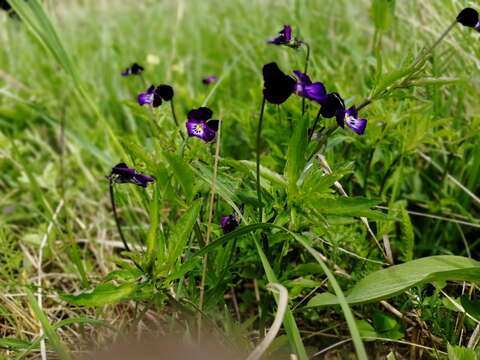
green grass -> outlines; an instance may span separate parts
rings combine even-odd
[[[377,31],[370,15],[371,1],[326,0],[316,1],[195,1],[44,1],[43,7],[14,0],[13,4],[23,21],[0,13],[0,291],[0,331],[2,355],[9,358],[39,354],[41,323],[47,336],[47,351],[79,351],[137,331],[154,317],[165,327],[196,339],[199,313],[204,327],[211,327],[216,338],[248,353],[262,338],[274,318],[277,299],[266,290],[267,282],[279,282],[289,290],[290,300],[282,331],[268,353],[275,359],[295,351],[301,360],[330,347],[331,356],[372,354],[418,356],[418,348],[406,344],[427,346],[426,357],[443,357],[448,345],[467,346],[479,319],[478,277],[462,284],[462,275],[439,277],[450,282],[422,282],[382,302],[348,306],[348,290],[387,262],[359,217],[367,217],[377,240],[388,239],[395,265],[435,254],[480,258],[480,202],[468,192],[478,194],[480,171],[479,34],[457,25],[426,61],[423,79],[367,106],[360,114],[369,120],[365,136],[358,136],[347,129],[336,129],[319,148],[333,172],[326,176],[316,157],[308,167],[306,161],[318,142],[307,143],[300,98],[293,96],[282,106],[266,105],[261,141],[263,220],[274,224],[254,225],[258,222],[255,166],[257,125],[262,98],[262,65],[275,60],[285,72],[303,68],[305,52],[265,44],[285,24],[292,24],[295,34],[311,44],[310,77],[343,95],[348,105],[358,104],[395,71],[409,64],[425,45],[433,43],[464,6],[476,4],[464,1],[397,1],[394,20],[386,31]],[[110,210],[107,175],[114,164],[123,161],[157,177],[156,184],[145,191],[132,185],[116,186],[117,205],[126,238],[135,250],[124,252]],[[187,111],[202,105],[210,107],[222,122],[218,170],[214,171],[215,147],[191,138],[185,147],[180,136]],[[136,104],[136,95],[145,88],[140,77],[120,77],[121,70],[135,61],[145,66],[144,78],[147,84],[171,83],[175,91],[175,104],[181,127],[176,129],[167,103],[153,112]],[[44,297],[41,306],[28,295],[37,281],[39,247],[62,197],[66,207],[48,234],[42,261]],[[222,237],[219,216],[243,209],[241,228]],[[314,295],[334,291],[341,306],[314,308],[305,306]],[[97,295],[77,300],[70,296],[99,285]],[[211,73],[221,77],[217,85],[205,87],[200,80]],[[306,121],[312,124],[318,108],[307,101]],[[65,156],[61,167],[60,127],[65,122]],[[208,257],[203,303],[201,297],[202,269],[205,253]],[[208,222],[212,188],[216,192],[212,224]],[[468,314],[460,312],[444,294],[461,303]],[[129,258],[142,265],[149,275],[144,278]],[[335,182],[339,181],[350,198],[343,198]],[[322,119],[321,126],[332,127],[335,119]],[[146,61],[154,56],[158,63]]]

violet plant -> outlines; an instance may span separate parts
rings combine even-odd
[[[267,233],[288,250],[291,240],[303,247],[320,265],[335,293],[337,304],[341,305],[359,358],[366,359],[366,353],[345,296],[323,257],[310,244],[315,237],[315,229],[325,216],[334,213],[352,217],[359,216],[381,217],[374,200],[351,198],[333,195],[330,189],[348,169],[339,167],[337,174],[326,173],[319,167],[312,167],[312,156],[319,156],[331,134],[339,128],[347,128],[357,135],[368,133],[367,120],[359,113],[372,103],[382,100],[396,91],[415,86],[424,75],[426,61],[441,42],[458,23],[480,32],[479,15],[474,9],[466,8],[459,13],[456,19],[432,45],[425,47],[418,56],[406,65],[385,76],[379,76],[369,93],[359,105],[350,104],[327,83],[312,80],[307,70],[311,54],[308,43],[293,37],[292,29],[288,24],[268,43],[296,50],[303,46],[306,50],[304,71],[294,70],[284,73],[274,61],[263,66],[263,93],[256,134],[256,163],[238,161],[222,162],[220,158],[219,120],[212,119],[213,111],[204,105],[186,113],[185,131],[187,136],[201,139],[183,153],[182,141],[172,140],[174,146],[155,149],[154,157],[142,151],[140,146],[126,145],[130,157],[139,158],[155,176],[146,175],[122,163],[115,165],[108,176],[111,205],[119,236],[128,252],[132,252],[123,233],[115,199],[115,186],[122,184],[132,184],[143,190],[142,195],[148,206],[151,223],[145,241],[146,252],[132,257],[133,266],[128,262],[121,265],[124,272],[111,274],[107,282],[113,278],[123,283],[119,286],[105,283],[80,295],[62,295],[63,299],[75,305],[88,306],[100,306],[126,300],[180,303],[184,294],[195,293],[199,277],[199,257],[210,254],[216,257],[208,278],[213,292],[224,290],[219,284],[230,268],[232,256],[239,255],[236,240],[245,235],[252,236],[268,280],[276,280],[267,255],[259,244],[257,233],[268,243]],[[301,98],[300,114],[290,140],[286,157],[286,176],[261,166],[261,142],[265,111],[268,104],[280,106],[286,102],[293,94]],[[138,105],[156,108],[170,101],[172,119],[178,129],[179,125],[173,104],[174,92],[170,85],[151,86],[137,96]],[[167,190],[180,195],[175,201],[187,209],[175,217],[176,223],[166,232],[160,227],[160,199],[168,203]],[[202,197],[211,190],[211,199],[215,199],[217,189],[222,207],[227,205],[235,211],[205,225]],[[284,324],[292,350],[302,360],[308,358],[292,314],[288,309]],[[248,194],[241,196],[233,190],[233,183],[227,174],[216,174],[219,162],[223,168],[243,173],[244,182],[234,185]],[[122,72],[122,76],[139,75],[145,70],[140,65],[134,64]],[[315,133],[321,118],[331,122],[329,131]],[[311,125],[310,113],[305,105],[307,100],[318,109]],[[104,290],[120,290],[113,299],[101,297]],[[207,85],[216,81],[216,77],[210,76],[202,81]],[[208,150],[209,142],[217,146],[214,156]],[[218,236],[210,245],[204,240],[213,234]],[[249,185],[256,190],[256,201],[250,196]],[[275,268],[282,269],[281,257],[275,260]],[[199,250],[191,252],[193,241],[198,244]],[[216,301],[206,293],[213,307]],[[196,178],[202,185],[194,185]],[[156,181],[156,187],[148,186]],[[202,283],[207,276],[202,276]]]

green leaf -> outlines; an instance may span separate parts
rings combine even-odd
[[[377,30],[388,31],[393,23],[395,10],[395,6],[396,0],[373,0],[371,10],[371,16],[375,26]]]
[[[167,282],[172,281],[176,279],[181,277],[188,272],[191,271],[198,262],[198,258],[212,251],[216,248],[222,245],[239,237],[256,231],[260,229],[267,229],[269,224],[265,224],[254,224],[240,227],[237,229],[220,237],[198,251],[182,265],[180,269],[171,275],[167,278]]]
[[[398,242],[398,247],[400,251],[400,254],[398,258],[402,261],[409,261],[413,259],[414,239],[414,229],[410,217],[406,208],[406,203],[402,203],[399,209],[400,213],[401,227],[401,236],[399,244]]]
[[[67,349],[60,339],[55,330],[50,323],[46,315],[40,307],[32,292],[28,289],[26,289],[27,298],[32,309],[37,318],[40,322],[42,326],[43,330],[51,345],[61,360],[67,360],[71,359]]]
[[[164,152],[163,155],[167,162],[168,162],[169,166],[172,171],[175,178],[178,183],[182,188],[184,192],[188,202],[192,201],[194,195],[194,191],[195,177],[193,172],[190,166],[181,158],[175,154]]]
[[[370,274],[355,284],[346,297],[347,302],[351,304],[358,304],[374,302],[395,296],[416,285],[438,281],[447,280],[453,280],[476,281],[480,280],[480,263],[474,260],[465,257],[445,255],[422,258],[380,270]],[[313,307],[334,305],[340,302],[333,294],[323,293],[312,298],[307,305],[307,307]]]
[[[173,267],[178,259],[184,251],[193,227],[199,215],[202,203],[201,199],[195,201],[189,209],[185,213],[177,222],[168,240],[168,251],[166,263],[166,268],[170,271]]]
[[[297,182],[302,171],[305,165],[305,154],[308,143],[308,116],[302,116],[296,123],[294,131],[289,143],[287,154],[287,160],[285,172],[288,184],[288,193],[293,196],[297,191]]]
[[[478,321],[480,321],[480,302],[479,300],[475,301],[469,299],[467,295],[463,295],[460,299],[461,304],[467,313],[477,320]]]
[[[256,172],[256,162],[252,161],[244,160],[238,160],[222,159],[222,163],[229,165],[235,168],[240,171],[251,174],[254,179]],[[273,171],[266,167],[261,165],[260,168],[260,172],[261,178],[267,180],[271,183],[282,187],[286,187],[287,183],[286,179],[280,174],[274,171]]]
[[[392,339],[397,340],[403,338],[404,334],[402,329],[400,325],[397,320],[392,317],[377,311],[373,317],[373,321],[374,327],[376,331],[379,335],[379,337]]]
[[[457,346],[453,346],[449,344],[448,345],[448,359],[451,360],[477,360],[476,352],[472,349],[470,349],[465,347]]]
[[[96,307],[113,304],[131,299],[142,286],[135,282],[130,282],[117,286],[111,283],[101,284],[94,288],[80,293],[78,295],[60,294],[61,299],[73,305],[91,307]]]
[[[449,85],[458,83],[460,80],[459,78],[443,77],[439,77],[435,78],[431,77],[426,77],[417,80],[413,80],[409,82],[409,85],[414,86],[420,86],[435,85],[439,86],[444,85]]]
[[[236,196],[232,188],[232,184],[221,174],[218,174],[216,180],[216,190],[219,196],[229,204],[233,208],[236,213],[241,215],[242,213],[236,204],[240,203],[240,199]],[[198,161],[192,169],[197,177],[199,179],[205,182],[209,187],[211,186],[213,174],[211,169],[207,166],[199,162]]]
[[[31,343],[28,341],[10,337],[6,337],[4,338],[0,338],[0,348],[2,348],[10,350],[14,350],[16,351],[25,349],[30,347]]]
[[[376,332],[373,326],[365,320],[356,320],[357,327],[359,331],[360,335],[363,339],[366,338],[376,338],[380,336],[376,333]],[[369,340],[374,342],[374,339]]]
[[[385,220],[385,216],[382,212],[370,209],[379,204],[381,201],[357,197],[339,197],[333,198],[329,197],[325,197],[321,195],[312,194],[308,197],[302,199],[312,208],[323,214],[329,215],[342,216],[362,217],[366,217],[381,220]]]
[[[286,332],[290,343],[297,356],[300,360],[307,360],[308,358],[299,330],[292,312],[288,306],[284,317],[283,324]],[[253,234],[251,239],[253,239],[261,260],[267,278],[270,283],[278,283],[278,280],[257,238]],[[275,299],[277,302],[277,297],[275,294]]]

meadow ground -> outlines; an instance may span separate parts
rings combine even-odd
[[[0,15],[0,358],[66,358],[130,335],[140,337],[153,329],[191,339],[211,338],[243,354],[249,354],[269,334],[276,337],[264,356],[283,360],[293,353],[299,358],[431,358],[474,359],[480,337],[479,256],[480,104],[480,33],[457,24],[431,52],[424,51],[448,28],[463,7],[479,5],[474,1],[354,0],[209,0],[143,1],[85,0],[64,1],[10,0],[18,15]],[[280,106],[266,103],[259,143],[257,137],[263,85],[262,66],[275,61],[285,73],[304,69],[306,49],[266,44],[286,23],[291,25],[295,36],[310,44],[309,76],[342,96],[347,106],[369,102],[359,114],[368,121],[364,136],[336,125],[335,118],[321,118],[312,134],[319,103],[308,100],[302,117],[302,98],[294,94]],[[194,137],[183,140],[188,110],[207,105],[221,124],[211,144]],[[179,127],[173,121],[169,100],[157,108],[137,104],[137,95],[151,84],[171,84]],[[106,180],[113,166],[122,162],[156,179],[145,188]],[[240,219],[238,227],[229,233],[221,224],[221,216],[231,214]],[[131,251],[126,251],[113,214],[109,189],[115,193],[118,222]],[[135,61],[144,66],[142,75],[121,76],[121,72]],[[260,184],[257,184],[256,151],[261,158]],[[219,80],[206,86],[201,80],[211,74]],[[284,323],[274,335],[274,318]]]

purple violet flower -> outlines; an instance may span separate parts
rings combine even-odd
[[[214,75],[209,75],[211,76],[208,76],[202,79],[202,83],[205,85],[208,85],[217,81],[218,81],[218,77]]]
[[[201,107],[197,109],[193,109],[188,113],[187,117],[186,126],[189,137],[196,137],[206,142],[211,142],[215,139],[219,124],[219,120],[211,120],[213,113],[209,108],[205,107]]]
[[[312,82],[308,75],[301,72],[295,69],[294,73],[298,79],[295,89],[296,94],[300,96],[314,101],[322,105],[327,99],[327,93],[325,87],[322,82],[318,82],[312,83]]]
[[[130,168],[124,163],[119,163],[112,168],[110,175],[106,176],[107,179],[114,183],[130,183],[146,188],[149,183],[155,181],[154,177],[150,176],[137,172],[134,168]]]
[[[367,124],[367,120],[363,118],[358,119],[358,113],[355,106],[353,106],[346,110],[342,109],[338,110],[336,114],[336,118],[338,125],[344,128],[344,123],[353,131],[359,135],[363,135]]]
[[[296,89],[296,82],[294,78],[283,73],[275,62],[273,62],[263,66],[263,70],[264,86],[263,93],[267,101],[274,104],[281,104],[287,100],[290,96]]]
[[[123,76],[136,75],[140,75],[144,70],[144,68],[140,65],[136,63],[133,63],[131,66],[122,71],[121,75]]]
[[[475,9],[471,8],[464,8],[457,16],[456,18],[457,22],[458,22],[464,26],[468,27],[473,28],[477,31],[480,32],[480,27],[479,14]]]
[[[137,98],[138,103],[142,106],[145,105],[150,105],[153,107],[157,107],[161,105],[162,101],[169,101],[173,98],[174,94],[173,88],[168,85],[160,85],[156,87],[152,84],[146,91],[139,94]]]
[[[292,39],[293,41],[292,34],[292,29],[290,25],[284,25],[282,29],[278,34],[277,36],[267,42],[270,44],[291,46],[295,47],[295,44],[292,44]]]
[[[224,234],[231,232],[236,229],[239,225],[239,221],[238,217],[234,214],[230,215],[225,215],[221,217],[220,224]]]

